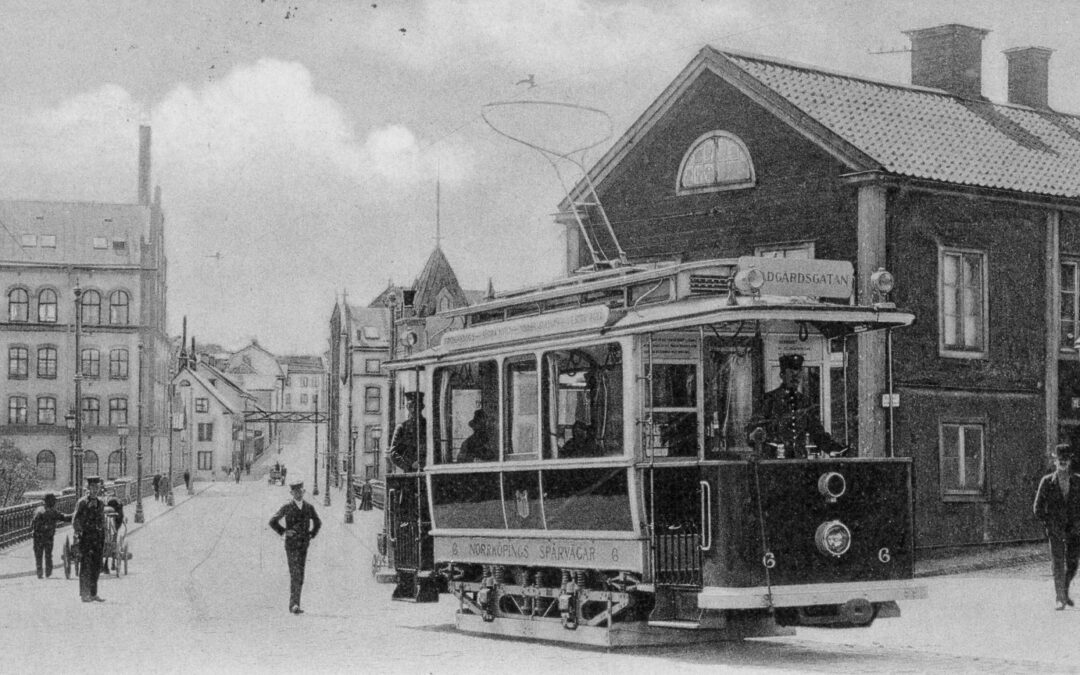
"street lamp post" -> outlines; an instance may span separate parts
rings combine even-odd
[[[75,371],[74,380],[75,392],[74,421],[74,441],[71,453],[73,458],[75,474],[75,490],[76,500],[81,499],[83,486],[83,459],[82,436],[82,386],[81,353],[81,334],[82,330],[81,311],[81,299],[82,291],[77,279],[74,290],[75,304]]]
[[[170,381],[168,388],[169,403],[168,408],[168,474],[166,490],[166,502],[168,506],[174,506],[173,485],[173,402],[175,395],[175,384]]]
[[[355,508],[353,484],[353,470],[355,454],[355,445],[359,434],[358,427],[351,427],[349,441],[350,439],[346,471],[346,492],[345,523],[353,523],[353,512]]]
[[[318,393],[313,395],[314,421],[314,477],[313,496],[318,496],[319,492],[318,485],[318,403]]]
[[[378,478],[380,474],[380,444],[382,433],[382,426],[377,426],[372,429],[371,435],[372,439],[373,463],[373,469],[374,477]]]
[[[117,428],[121,457],[121,476],[127,476],[126,446],[129,433],[129,427],[125,424],[120,424]]]
[[[69,485],[74,487],[76,478],[75,475],[75,458],[74,454],[75,442],[75,413],[69,409],[69,412],[64,416],[69,437],[69,457],[70,461],[69,472]]]
[[[140,341],[138,345],[138,370],[137,395],[138,399],[137,408],[137,446],[136,457],[137,461],[136,502],[136,508],[134,518],[134,523],[145,523],[142,501],[142,462],[143,456],[142,452],[143,418],[142,412],[143,406],[143,384],[142,380],[143,346]]]
[[[117,428],[117,434],[120,438],[120,475],[125,476],[127,475],[127,424],[121,424]]]

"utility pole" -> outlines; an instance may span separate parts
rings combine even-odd
[[[318,402],[318,393],[313,395],[314,421],[314,464],[313,475],[314,477],[313,496],[318,496],[319,492],[318,485]]]
[[[143,422],[143,346],[141,340],[138,345],[137,401],[137,449],[136,453],[137,465],[136,500],[136,508],[134,518],[134,523],[144,523],[145,519],[142,501],[142,481],[143,477],[142,466],[143,455],[142,450]]]
[[[75,373],[74,377],[75,399],[74,441],[72,452],[75,474],[74,480],[76,500],[82,497],[83,482],[82,413],[82,383],[81,360],[81,299],[82,291],[77,278],[74,290],[75,302]]]

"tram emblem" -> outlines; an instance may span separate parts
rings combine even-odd
[[[523,519],[527,518],[530,514],[530,504],[527,490],[517,490],[515,493],[516,511],[519,517]]]

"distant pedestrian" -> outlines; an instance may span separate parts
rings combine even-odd
[[[290,482],[291,499],[280,508],[269,521],[270,528],[283,537],[290,578],[290,588],[289,611],[295,614],[303,613],[300,604],[302,587],[304,580],[307,552],[310,541],[315,538],[321,527],[321,521],[313,506],[303,499],[304,493],[303,481]],[[284,527],[280,522],[283,518],[285,522]]]
[[[240,466],[237,466],[234,471],[235,477],[235,481],[238,485],[239,484],[241,476],[241,470]]]
[[[1075,605],[1069,594],[1069,586],[1076,573],[1080,556],[1080,475],[1072,471],[1072,453],[1069,444],[1060,444],[1055,449],[1055,471],[1041,478],[1033,507],[1034,515],[1044,524],[1049,542],[1056,597],[1057,611]]]
[[[366,480],[361,484],[360,493],[360,503],[359,508],[363,511],[368,511],[372,510],[372,488],[370,480]]]
[[[184,470],[183,477],[187,491],[190,492],[191,490],[191,475],[189,470]]]
[[[157,502],[160,496],[160,490],[161,474],[155,474],[152,479],[152,483],[154,491],[154,497]]]
[[[58,523],[68,522],[69,518],[56,509],[57,498],[52,492],[44,495],[44,504],[35,509],[31,522],[31,528],[33,540],[33,549],[37,576],[40,580],[51,576],[53,567],[52,553],[55,531]]]
[[[80,558],[79,575],[79,590],[83,602],[104,601],[97,593],[97,586],[102,562],[106,528],[105,505],[99,497],[103,482],[99,476],[91,476],[87,478],[87,494],[77,503],[73,517],[73,526]]]

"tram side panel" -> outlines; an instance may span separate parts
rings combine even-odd
[[[754,463],[721,463],[715,473],[716,530],[713,534],[714,554],[706,557],[703,572],[705,586],[739,587],[912,579],[914,570],[913,524],[910,462],[903,460],[848,460],[806,461],[777,460]]]

